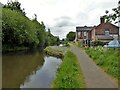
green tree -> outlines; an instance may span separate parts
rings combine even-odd
[[[72,31],[68,33],[66,37],[68,41],[74,41],[75,39],[75,35],[76,37],[75,32],[72,32]]]
[[[111,23],[113,21],[116,23],[120,22],[120,19],[117,18],[120,18],[120,1],[118,1],[118,7],[112,9],[113,11],[113,13],[109,13],[109,11],[107,10],[105,11],[106,15],[104,15],[104,17],[106,20],[106,21]]]
[[[38,39],[39,43],[38,42],[38,47],[44,47],[45,43],[46,36],[45,27],[44,23],[43,22],[39,23],[37,20],[37,18],[36,18],[32,21],[36,24],[34,25],[35,27],[36,35]]]
[[[50,29],[48,27],[48,33],[51,33]]]
[[[52,35],[51,30],[49,28],[48,31],[46,34],[47,34],[46,40],[45,44],[46,42],[46,45],[59,45],[60,44],[60,40],[59,37]]]
[[[23,47],[33,48],[38,47],[44,47],[46,34],[45,30],[45,26],[43,22],[41,23],[40,23],[36,20],[31,20],[19,12],[14,11],[8,8],[3,8],[2,11],[3,11],[2,14],[3,18],[2,16],[2,41],[3,47],[6,46],[5,48]]]
[[[14,10],[20,12],[24,15],[26,14],[24,11],[24,7],[22,10],[21,5],[21,3],[20,3],[16,0],[14,2],[12,1],[8,1],[6,5],[4,5],[4,8],[8,8],[12,10]]]
[[[16,1],[14,2],[10,1],[12,2],[8,4],[8,5],[3,8],[2,9],[2,20],[0,17],[0,21],[2,21],[2,44],[3,48],[1,49],[13,49],[21,47],[27,47],[31,49],[37,48],[39,48],[37,47],[42,48],[49,45],[54,45],[59,43],[59,37],[56,37],[51,34],[50,29],[49,32],[46,32],[44,22],[39,23],[37,20],[37,16],[35,13],[35,18],[32,20],[31,20],[20,12],[21,8],[20,5],[22,5],[18,2]]]

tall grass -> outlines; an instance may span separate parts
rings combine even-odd
[[[119,80],[120,78],[120,72],[119,67],[120,69],[120,62],[119,64],[120,60],[120,51],[118,50],[111,49],[107,49],[100,47],[96,47],[98,48],[90,48],[86,49],[86,51],[91,58],[95,61],[97,65],[101,66],[104,70],[105,71],[115,78]]]
[[[83,88],[85,87],[83,75],[81,69],[80,71],[80,66],[78,65],[80,65],[78,60],[77,59],[76,55],[69,50],[65,53],[64,57],[63,62],[60,67],[57,73],[56,78],[53,83],[53,86],[51,87],[56,88]]]

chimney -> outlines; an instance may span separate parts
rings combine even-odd
[[[103,16],[101,16],[100,19],[100,24],[105,23],[105,20]]]

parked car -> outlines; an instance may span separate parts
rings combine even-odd
[[[103,46],[106,48],[116,48],[120,49],[120,40],[113,40],[111,41],[105,45]]]

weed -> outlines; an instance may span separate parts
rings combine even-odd
[[[59,71],[57,73],[56,79],[54,80],[53,85],[52,87],[55,88],[83,88],[85,87],[84,80],[82,73],[81,69],[80,71],[79,61],[77,59],[76,55],[74,54],[69,50],[65,53],[64,57],[63,62],[60,67]]]
[[[97,47],[95,48],[90,48],[86,49],[86,51],[91,58],[95,61],[97,65],[101,66],[106,72],[117,79],[120,78],[119,72],[120,72],[119,68],[118,70],[119,66],[119,61],[118,61],[120,57],[119,54],[120,54],[119,50],[110,49],[106,49],[101,47]]]

